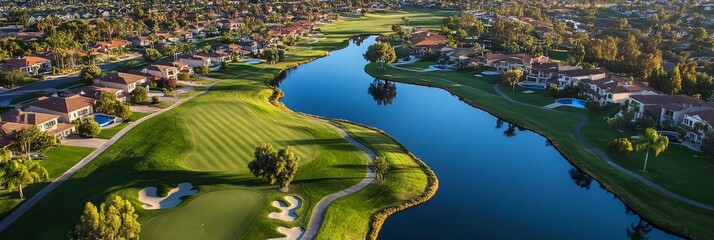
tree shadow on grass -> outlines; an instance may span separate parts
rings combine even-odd
[[[318,145],[323,148],[332,150],[349,151],[360,151],[357,148],[342,138],[327,138],[323,139],[310,139],[294,140],[290,140],[278,141],[279,144],[287,146],[292,146],[313,145]]]

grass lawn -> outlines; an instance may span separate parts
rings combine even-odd
[[[547,96],[547,90],[523,88],[517,85],[515,87],[515,92],[513,86],[501,84],[499,84],[499,88],[503,93],[512,98],[518,101],[535,105],[539,106],[543,106],[554,103],[556,99]],[[522,93],[528,90],[533,91],[533,93]]]
[[[398,65],[398,67],[410,69],[415,70],[420,70],[424,69],[429,68],[430,65],[433,65],[437,63],[433,61],[420,61],[422,60],[412,63],[408,64]]]
[[[454,73],[438,72],[445,75],[441,78],[433,75],[421,75],[415,76],[412,72],[395,69],[377,71],[375,65],[367,65],[366,71],[376,77],[389,80],[439,87],[447,90],[459,96],[467,103],[491,113],[505,120],[533,130],[548,137],[562,154],[570,161],[594,177],[610,190],[614,192],[630,206],[647,219],[672,231],[688,236],[707,239],[714,237],[714,212],[693,206],[665,196],[637,181],[615,170],[610,166],[597,158],[595,154],[580,144],[573,135],[572,131],[580,120],[572,111],[583,113],[587,111],[581,109],[565,108],[555,112],[514,103],[487,91],[479,85],[471,86],[486,92],[476,91],[461,84],[453,84],[440,80],[444,78],[450,79],[449,75]],[[670,150],[657,158],[652,158],[648,175],[658,175],[647,177],[679,194],[712,204],[711,200],[714,177],[709,159],[695,158],[681,152],[682,148],[672,146]],[[618,136],[604,123],[601,116],[591,113],[588,124],[584,127],[582,133],[589,141],[598,146]],[[643,159],[642,153],[634,153],[629,155],[633,160],[626,163],[622,159],[617,162],[636,173],[642,165],[635,159]],[[634,133],[625,133],[620,135],[630,136]],[[672,153],[672,158],[666,155]],[[464,80],[455,80],[459,83]]]
[[[142,228],[141,239],[239,239],[244,231],[251,223],[256,214],[267,204],[262,195],[254,191],[246,190],[223,190],[209,193],[195,199],[174,210],[151,219]]]
[[[54,88],[56,89],[73,88],[77,88],[82,87],[86,85],[83,81],[79,80],[77,81],[71,82],[55,86]]]
[[[145,228],[152,228],[151,219],[177,219],[176,221],[195,222],[188,206],[213,192],[236,189],[249,189],[263,195],[263,206],[285,196],[263,180],[255,178],[246,168],[246,163],[251,160],[254,148],[267,141],[278,147],[295,146],[302,160],[289,193],[304,200],[296,221],[287,223],[267,218],[272,207],[263,207],[243,233],[232,232],[245,239],[262,239],[281,236],[275,229],[279,227],[307,226],[312,209],[318,200],[325,196],[354,185],[364,177],[368,160],[367,156],[345,140],[331,127],[272,105],[268,100],[275,91],[266,85],[284,69],[312,60],[328,53],[318,49],[335,49],[346,42],[345,37],[355,34],[344,31],[342,37],[331,37],[330,41],[315,43],[313,49],[295,49],[288,51],[286,63],[252,65],[233,63],[227,71],[210,74],[224,80],[206,93],[178,107],[144,122],[128,133],[103,153],[32,208],[9,228],[0,234],[0,238],[15,239],[29,238],[42,239],[65,238],[78,220],[84,204],[88,201],[99,203],[114,195],[119,195],[134,202]],[[368,141],[367,146],[384,155],[401,172],[392,174],[384,183],[372,186],[339,200],[330,208],[319,238],[341,239],[345,236],[365,236],[369,227],[369,219],[372,214],[386,207],[406,202],[420,196],[424,191],[426,175],[396,142],[371,129],[350,125],[348,130]],[[181,182],[191,182],[200,192],[187,198],[188,203],[171,210],[159,211],[142,210],[137,199],[137,191],[148,186],[174,186]],[[402,15],[390,14],[389,21],[379,18],[377,14],[369,14],[368,21],[380,21],[385,27],[399,22]],[[442,19],[438,16],[431,16],[432,10],[410,15],[413,23],[426,19]],[[352,21],[344,20],[334,25],[348,24],[352,27],[361,27]],[[222,221],[232,223],[236,219],[223,217]],[[151,229],[143,239],[152,239]],[[331,30],[348,28],[329,25]],[[366,22],[360,20],[361,26],[372,27]],[[357,31],[370,32],[371,28]],[[381,139],[368,135],[380,135]]]
[[[110,128],[104,129],[103,128],[98,136],[97,134],[97,138],[106,139],[110,139],[120,131],[125,128],[128,124],[148,115],[148,113],[146,113],[134,112],[126,121],[116,126]]]
[[[566,61],[568,60],[569,54],[567,49],[556,49],[549,52],[549,57],[551,60]]]
[[[70,168],[86,156],[90,154],[95,149],[91,148],[69,146],[60,146],[47,151],[43,154],[47,157],[45,160],[40,160],[40,165],[47,169],[50,180],[52,180],[60,176]],[[17,192],[14,188],[12,191],[4,191],[0,192],[0,217],[4,218],[12,210],[22,201],[18,197]],[[40,182],[42,183],[30,184],[23,189],[27,199],[33,196],[43,188],[49,184],[48,182]]]
[[[41,79],[33,77],[26,76],[22,81],[17,84],[17,87],[23,86],[34,83],[41,81]]]

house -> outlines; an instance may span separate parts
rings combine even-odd
[[[682,121],[677,124],[677,128],[684,130],[684,138],[696,144],[701,144],[705,137],[707,132],[713,130],[712,127],[714,123],[714,108],[709,109],[684,113]]]
[[[109,88],[121,89],[124,93],[129,94],[133,92],[137,87],[148,86],[150,82],[148,78],[144,76],[136,74],[118,72],[116,73],[109,74],[100,78],[94,79],[94,85]]]
[[[212,66],[213,64],[210,58],[209,57],[205,57],[197,56],[189,54],[178,54],[177,57],[178,61],[187,65],[193,68],[196,68],[204,66]]]
[[[411,39],[410,39],[412,46],[410,53],[416,56],[421,56],[425,54],[429,49],[433,50],[437,50],[447,46],[448,42],[446,36],[444,36],[426,29],[422,29],[412,34]]]
[[[48,51],[35,54],[36,56],[51,60],[53,66],[64,66],[70,68],[80,68],[83,64],[81,60],[82,57],[86,57],[87,55],[86,53],[74,50],[68,50],[60,51],[59,54],[60,55],[64,54],[65,56],[69,56],[69,58],[65,58],[59,57],[58,59],[58,52],[53,50]]]
[[[27,124],[19,123],[3,121],[0,121],[0,147],[4,147],[13,143],[14,139],[14,132],[22,129],[27,127],[31,127],[33,125]]]
[[[540,83],[548,83],[553,84],[557,83],[559,76],[561,72],[565,72],[565,76],[569,73],[574,72],[574,70],[579,70],[582,68],[577,66],[563,65],[559,63],[553,62],[538,62],[531,64],[526,73],[525,81]]]
[[[640,83],[627,81],[614,76],[608,78],[590,82],[586,82],[587,87],[587,93],[591,98],[592,100],[597,102],[601,105],[612,104],[625,104],[632,96],[639,95],[658,95],[659,93],[654,89]]]
[[[25,56],[18,58],[13,58],[5,59],[4,63],[0,65],[0,68],[7,70],[19,70],[30,76],[38,75],[42,73],[51,73],[52,69],[52,64],[51,60],[46,58],[35,56]]]
[[[139,36],[137,37],[132,37],[128,38],[128,39],[133,47],[147,47],[151,46],[151,41],[145,36]]]
[[[43,132],[49,132],[59,139],[65,138],[73,133],[75,129],[75,125],[70,123],[60,123],[58,120],[60,116],[56,115],[36,112],[26,112],[20,109],[16,109],[0,114],[0,119],[5,122],[10,122],[35,126]]]
[[[115,54],[115,53],[123,48],[125,48],[132,44],[131,42],[124,40],[112,40],[108,41],[97,41],[91,44],[90,45],[90,49],[91,47],[93,51],[102,53],[111,54]]]
[[[707,102],[684,95],[634,95],[636,96],[631,96],[628,102],[629,109],[636,111],[635,118],[639,118],[647,111],[648,111],[660,117],[660,125],[674,127],[678,123],[683,122],[685,113],[689,113],[711,109],[714,109],[714,103]]]
[[[499,54],[501,53],[493,54],[488,53],[476,58],[477,60],[482,66],[493,67],[499,72],[503,72],[507,71],[511,69],[520,69],[524,71],[524,73],[530,73],[530,69],[533,64],[544,63],[548,62],[549,58],[544,56],[536,57],[523,53],[515,54]]]
[[[220,20],[216,22],[216,27],[220,29],[234,30],[244,25],[242,19],[223,19],[225,20]]]
[[[178,70],[175,66],[171,65],[153,64],[150,65],[150,66],[142,70],[142,72],[161,79],[175,79],[177,78]]]
[[[232,59],[231,55],[226,53],[214,51],[215,52],[207,52],[209,53],[204,52],[200,52],[194,53],[194,56],[201,57],[206,57],[210,59],[212,66],[215,66],[223,62],[227,61],[231,61]]]
[[[55,115],[59,116],[58,120],[61,122],[70,123],[75,120],[82,121],[93,114],[93,109],[94,99],[78,95],[67,97],[42,97],[35,101],[28,104],[24,109],[24,111],[32,112],[36,112]]]
[[[569,86],[576,86],[581,83],[590,82],[601,80],[606,78],[607,74],[603,71],[598,69],[570,69],[572,70],[559,71],[557,74],[557,78],[558,86],[562,87]]]
[[[116,99],[122,102],[126,102],[128,99],[127,93],[123,89],[92,86],[84,86],[86,87],[77,88],[69,90],[72,95],[78,95],[82,96],[96,99],[102,91],[116,96]]]
[[[194,73],[193,68],[187,64],[179,61],[168,61],[160,60],[155,62],[151,65],[160,65],[172,67],[175,67],[179,74],[180,73],[185,73],[192,74]]]

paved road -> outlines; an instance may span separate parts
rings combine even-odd
[[[375,175],[371,169],[367,167],[367,173],[361,182],[346,189],[329,195],[319,200],[314,209],[313,210],[309,223],[304,233],[300,239],[314,239],[321,226],[325,212],[332,202],[339,198],[356,192],[366,187],[373,182]],[[327,124],[336,130],[349,142],[367,154],[372,162],[376,155],[374,152],[354,139],[342,129],[327,122]],[[316,120],[321,123],[326,123],[325,121]]]
[[[650,187],[656,191],[664,195],[702,208],[714,211],[714,205],[712,205],[694,200],[672,192],[642,176],[626,169],[613,161],[604,151],[588,142],[581,134],[582,127],[588,122],[588,118],[581,114],[560,111],[542,106],[521,102],[509,97],[499,90],[499,84],[493,84],[493,90],[497,93],[497,95],[472,87],[460,84],[444,78],[434,77],[434,78],[453,84],[458,85],[467,89],[488,95],[500,97],[517,104],[538,108],[548,111],[554,111],[573,114],[579,117],[580,121],[573,130],[573,133],[577,141],[592,151],[603,161],[618,171],[623,173],[633,178]],[[398,68],[406,71],[419,72],[415,70],[403,68]]]
[[[165,109],[162,109],[144,117],[139,119],[120,131],[113,137],[79,162],[31,198],[22,203],[18,208],[11,213],[4,219],[0,223],[0,232],[4,230],[27,211],[74,174],[93,160],[107,149],[125,134],[132,129],[143,122],[156,116],[172,109],[206,92],[214,85],[219,82],[214,82],[203,89],[200,93],[182,100]]]
[[[0,105],[9,105],[11,100],[13,99],[30,93],[42,91],[55,91],[54,87],[57,86],[74,82],[79,80],[79,73],[64,76],[40,81],[13,89],[6,89],[0,93]],[[119,67],[121,62],[130,60],[135,58],[131,58],[119,62],[115,62],[97,65],[105,72],[114,70]]]

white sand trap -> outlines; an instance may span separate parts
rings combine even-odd
[[[301,205],[301,200],[293,196],[285,196],[284,198],[290,205],[286,205],[280,201],[272,201],[272,205],[280,209],[280,212],[272,212],[269,214],[269,218],[282,220],[285,221],[294,221],[297,217],[295,212]]]
[[[138,200],[144,203],[143,208],[151,210],[172,208],[178,205],[182,202],[181,198],[185,196],[195,195],[198,191],[193,189],[193,186],[189,183],[185,182],[179,184],[177,188],[174,188],[170,190],[166,197],[157,197],[157,187],[147,187],[143,189],[138,192],[139,197]]]
[[[271,238],[267,240],[296,240],[301,238],[304,233],[303,229],[299,227],[288,228],[284,227],[279,227],[278,226],[277,231],[284,235],[286,235],[286,237],[278,238]]]

